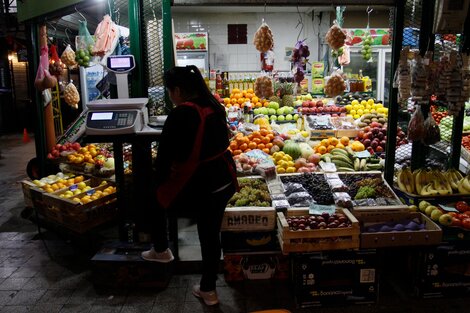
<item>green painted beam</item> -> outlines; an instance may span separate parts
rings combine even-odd
[[[143,55],[144,49],[142,49],[142,37],[143,31],[141,25],[142,25],[141,6],[141,0],[129,0],[128,8],[129,12],[130,46],[131,52],[134,56],[136,64],[136,67],[133,71],[131,77],[131,97],[135,98],[138,97],[147,97],[147,91],[144,87],[145,78],[144,73],[145,75],[143,60],[144,60]]]
[[[164,65],[164,71],[166,71],[174,66],[175,64],[173,48],[172,27],[171,4],[171,0],[163,0],[162,8],[163,20],[163,41],[164,53],[163,57]],[[165,97],[166,109],[170,110],[173,106],[165,89]]]
[[[43,16],[50,15],[54,15],[58,13],[63,9],[89,0],[31,0],[25,0],[23,1],[17,1],[17,14],[19,22],[23,22],[37,18]]]

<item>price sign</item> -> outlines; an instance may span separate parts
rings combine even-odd
[[[336,211],[336,207],[333,205],[321,205],[312,203],[309,207],[309,214],[316,215],[320,215],[323,213],[327,213],[331,215],[335,213]]]
[[[370,151],[365,150],[363,151],[357,152],[355,153],[356,157],[361,158],[367,158],[371,156],[372,155],[368,152]]]

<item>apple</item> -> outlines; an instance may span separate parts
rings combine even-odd
[[[462,227],[464,227],[466,229],[470,229],[470,218],[466,218],[462,220]]]
[[[441,225],[448,226],[452,225],[452,219],[453,219],[451,215],[447,214],[442,214],[439,218],[438,220]]]
[[[431,213],[431,219],[434,221],[440,221],[440,217],[443,215],[444,215],[442,211],[438,209],[434,209]]]
[[[452,217],[452,221],[451,226],[460,227],[462,226],[462,222],[459,218],[455,217]]]
[[[294,114],[293,117],[294,120],[297,121],[299,117],[299,115],[298,114]]]
[[[293,119],[293,118],[292,114],[288,114],[285,116],[285,120],[288,121],[292,121]]]
[[[419,210],[417,206],[415,205],[411,205],[407,208],[412,212],[418,212]]]
[[[432,205],[428,206],[425,210],[425,214],[429,216],[431,216],[431,215],[434,210],[438,210],[439,209],[435,206]]]
[[[424,201],[420,201],[418,205],[419,208],[421,212],[425,212],[425,211],[428,206],[432,206],[431,205],[429,202],[422,200]]]

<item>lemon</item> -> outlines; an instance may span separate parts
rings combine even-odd
[[[346,105],[345,107],[348,113],[352,108],[352,105]]]
[[[82,193],[82,190],[78,189],[73,192],[74,195],[78,195],[78,194]]]
[[[366,100],[362,100],[360,104],[362,105],[366,105],[367,103],[367,101]]]
[[[367,102],[367,104],[372,105],[374,104],[374,100],[372,99],[368,99]]]
[[[292,156],[291,156],[287,154],[284,156],[284,159],[287,161],[292,161],[293,160]]]
[[[378,114],[379,113],[384,113],[384,108],[380,107],[377,109]]]
[[[290,167],[294,167],[294,162],[292,161],[288,161],[287,164],[288,169]]]
[[[376,103],[377,108],[383,108],[383,104],[382,103],[378,103],[377,105]]]
[[[352,117],[355,119],[357,119],[361,117],[361,116],[357,114]]]
[[[363,113],[365,114],[369,114],[370,112],[370,110],[366,108],[367,109],[364,109]]]
[[[363,109],[359,109],[357,112],[357,115],[361,115],[361,117],[364,113]]]
[[[351,105],[355,106],[353,105],[358,105],[359,103],[359,101],[358,100],[354,100],[351,102]]]
[[[357,114],[355,109],[354,109],[349,112],[349,113],[354,116],[355,115]]]
[[[375,109],[371,109],[370,112],[371,113],[376,113],[376,110]]]
[[[384,110],[384,114],[388,115],[388,108],[383,108]]]
[[[282,174],[286,172],[286,169],[282,167],[278,166],[276,168],[278,174]]]
[[[296,168],[294,167],[287,167],[286,172],[287,173],[294,173],[296,170]]]
[[[77,197],[76,197],[72,199],[73,200],[71,201],[80,202],[80,199]]]
[[[353,104],[353,109],[356,110],[357,110],[361,107],[360,106],[359,104],[355,104],[354,106]]]

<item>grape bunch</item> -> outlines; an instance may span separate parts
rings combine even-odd
[[[304,44],[305,40],[302,40],[297,42],[293,51],[291,59],[295,73],[294,74],[294,81],[298,83],[300,86],[300,82],[305,78],[304,71],[304,67],[308,60],[307,58],[310,54],[308,46]]]
[[[372,55],[372,51],[371,46],[372,42],[372,38],[369,31],[367,31],[364,38],[361,50],[361,52],[363,59],[367,61],[371,59]]]

